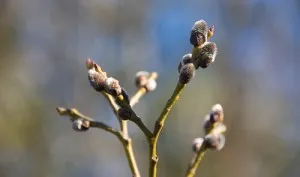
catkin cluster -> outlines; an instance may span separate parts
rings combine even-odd
[[[195,75],[195,70],[199,69],[199,67],[203,68],[207,68],[208,67],[210,63],[214,62],[215,58],[217,54],[217,47],[215,43],[213,42],[209,42],[208,39],[212,37],[214,32],[214,28],[213,26],[209,28],[207,24],[204,20],[199,20],[193,25],[190,36],[190,42],[193,46],[192,54],[190,53],[184,55],[178,66],[179,77],[179,81],[183,84],[185,84],[191,81],[191,80]]]

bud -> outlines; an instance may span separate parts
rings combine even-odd
[[[225,127],[225,130],[223,131],[227,131],[226,130],[226,126],[221,123],[223,122],[224,118],[224,114],[222,106],[220,104],[216,104],[211,108],[211,112],[207,115],[205,116],[204,121],[204,130],[206,134],[217,127],[222,124],[223,125],[222,129],[223,128]]]
[[[106,76],[105,76],[101,73],[96,72],[94,69],[89,69],[88,72],[88,77],[90,84],[96,91],[100,92],[104,90],[105,84]]]
[[[118,109],[118,115],[121,119],[125,120],[129,120],[130,119],[132,115],[132,111],[126,108],[122,108],[122,107]]]
[[[195,75],[195,69],[194,64],[190,63],[189,63],[185,65],[181,68],[179,78],[179,82],[183,84],[186,84],[190,82]]]
[[[210,63],[214,62],[217,52],[217,47],[215,43],[211,42],[206,42],[200,47],[195,47],[193,50],[193,54],[194,64],[197,70],[199,67],[203,68],[207,68]]]
[[[203,20],[199,20],[201,21],[194,22],[196,23],[193,25],[190,37],[190,43],[196,47],[200,46],[207,41],[208,27],[207,23]]]
[[[217,122],[223,122],[224,116],[224,114],[222,106],[219,104],[215,104],[212,108],[212,110],[210,114],[210,121],[214,123]]]
[[[148,80],[147,84],[145,85],[145,89],[146,87],[147,92],[154,91],[156,88],[157,84],[156,80],[152,79]]]
[[[119,86],[119,81],[116,79],[112,77],[110,77],[106,79],[105,82],[105,90],[110,94],[113,96],[118,96],[122,93],[122,89],[120,85]]]
[[[214,123],[210,121],[210,114],[207,114],[204,118],[204,123],[203,127],[205,134],[208,134],[214,127]]]
[[[216,104],[214,105],[213,105],[211,109],[213,112],[218,111],[219,111],[223,112],[223,108],[221,104]]]
[[[149,75],[150,75],[149,72],[145,71],[140,71],[136,73],[135,79],[135,83],[137,88],[143,87],[147,84]]]
[[[192,63],[192,54],[188,53],[190,54],[185,54],[182,58],[182,59],[179,64],[178,67],[178,72],[179,74],[182,67],[183,66],[189,63]]]
[[[218,150],[220,150],[224,147],[225,143],[225,136],[222,134],[218,134],[212,133],[214,134],[209,134],[205,136],[204,141],[206,144],[207,148],[214,150],[220,151]]]
[[[79,131],[81,132],[86,131],[88,130],[90,126],[90,122],[87,120],[81,119],[77,119],[73,121],[72,127],[75,131]]]
[[[204,139],[200,137],[195,139],[194,140],[192,146],[192,148],[193,152],[197,153],[197,151],[198,153],[203,143]]]
[[[86,66],[88,70],[91,69],[93,69],[94,65],[94,62],[90,59],[88,58],[86,61]]]
[[[214,33],[214,26],[212,26],[209,28],[208,35],[208,39],[212,37]]]

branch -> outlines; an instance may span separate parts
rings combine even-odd
[[[199,165],[207,149],[207,145],[206,147],[205,143],[202,143],[201,148],[200,146],[199,152],[195,154],[195,156],[190,163],[188,169],[186,173],[186,177],[194,177],[194,176]]]
[[[121,95],[120,95],[116,97],[116,100],[120,106],[121,107],[128,110],[131,114],[130,120],[134,122],[142,131],[146,137],[148,141],[152,136],[152,133],[142,121],[136,114],[130,105],[125,101],[123,96]]]
[[[105,92],[102,92],[103,95],[108,101],[113,110],[113,111],[118,119],[120,127],[121,132],[123,136],[122,138],[123,138],[122,142],[124,150],[125,151],[129,166],[134,177],[140,177],[140,173],[138,168],[133,150],[132,143],[132,141],[128,134],[127,122],[126,120],[122,120],[118,115],[118,111],[119,107],[115,102],[114,98],[109,94]]]
[[[133,177],[140,177],[140,175],[134,155],[132,147],[132,143],[130,138],[124,136],[120,131],[116,130],[102,122],[96,121],[93,119],[81,113],[76,109],[75,108],[69,109],[64,108],[60,107],[56,107],[57,111],[61,116],[66,116],[70,117],[70,120],[73,121],[80,119],[81,119],[85,120],[89,122],[89,127],[99,128],[111,133],[117,137],[120,141],[122,144],[126,154]]]
[[[175,104],[179,99],[179,97],[184,88],[185,88],[186,84],[181,84],[183,83],[178,82],[176,87],[171,97],[166,104],[159,117],[156,122],[154,130],[153,137],[151,140],[151,142],[149,145],[150,151],[149,156],[150,160],[149,173],[149,177],[156,177],[157,169],[158,156],[157,153],[157,145],[158,139],[163,128],[165,122],[168,116],[168,115]]]
[[[130,102],[130,106],[132,107],[137,103],[138,103],[141,97],[147,93],[147,90],[145,86],[144,87],[140,87],[132,98],[131,98]],[[158,76],[159,75],[155,72],[152,72],[147,79],[148,81],[151,80],[156,80]]]
[[[193,145],[193,149],[195,153],[194,157],[189,164],[188,168],[186,172],[186,177],[194,177],[197,169],[207,149],[211,149],[219,151],[224,147],[225,143],[225,136],[223,135],[227,128],[223,123],[223,121],[224,115],[222,106],[219,104],[217,104],[212,107],[210,114],[209,113],[206,117],[205,115],[204,129],[206,133],[204,138],[199,138],[195,139]],[[197,141],[197,139],[201,139],[203,141]]]
[[[56,107],[57,111],[61,116],[65,116],[69,117],[72,122],[78,119],[82,119],[85,120],[89,122],[89,127],[98,128],[102,129],[108,132],[113,134],[119,138],[119,139],[123,139],[121,133],[117,130],[102,122],[96,121],[93,119],[81,113],[76,109],[74,108],[68,109],[61,107]]]
[[[114,113],[117,115],[117,112],[119,107],[115,102],[113,97],[109,94],[103,91],[101,92],[103,95],[107,100],[112,108]]]
[[[112,108],[114,113],[118,119],[120,127],[120,129],[124,137],[128,137],[128,133],[127,122],[123,120],[118,117],[118,111],[119,107],[115,102],[114,98],[109,94],[103,91],[102,93],[103,95],[107,100]]]
[[[123,88],[119,85],[119,81],[111,77],[108,78],[106,72],[103,71],[102,68],[93,61],[89,59],[86,62],[87,69],[89,70],[89,80],[91,85],[97,92],[101,92],[108,101],[118,119],[120,127],[120,133],[123,139],[123,143],[129,164],[132,172],[134,176],[140,176],[135,160],[135,158],[132,149],[132,145],[130,137],[128,135],[127,121],[120,118],[118,114],[119,108],[123,108],[128,110],[132,116],[130,120],[137,124],[137,125],[143,132],[147,138],[148,142],[152,136],[152,132],[148,129],[142,121],[135,113],[131,107],[136,104],[142,95],[149,91],[146,87],[143,89],[139,90],[133,99],[134,100],[130,105],[127,94]],[[156,79],[157,73],[153,72],[148,79]]]
[[[144,87],[140,87],[142,88],[139,88],[135,94],[131,99],[130,102],[130,106],[132,106],[132,107],[139,102],[140,98],[144,95],[146,94],[144,93],[147,93],[146,89]]]

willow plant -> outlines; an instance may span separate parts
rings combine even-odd
[[[177,68],[179,75],[177,84],[171,96],[165,105],[156,121],[155,125],[153,129],[147,127],[133,109],[143,95],[147,94],[155,89],[157,84],[156,80],[159,75],[155,72],[150,73],[145,71],[141,71],[136,74],[135,81],[137,88],[136,94],[130,98],[117,79],[111,77],[96,63],[90,59],[86,59],[86,67],[88,71],[88,80],[95,91],[100,93],[105,97],[112,108],[119,122],[119,129],[113,128],[103,122],[97,121],[81,113],[76,108],[71,108],[57,107],[57,111],[60,115],[69,117],[73,125],[73,129],[80,132],[84,132],[92,128],[97,128],[102,129],[116,136],[123,146],[131,172],[133,177],[139,177],[141,176],[136,158],[133,150],[132,141],[128,132],[127,123],[130,121],[136,124],[144,134],[149,146],[149,168],[148,177],[157,177],[158,154],[157,149],[158,141],[170,112],[186,86],[195,76],[195,72],[200,68],[204,69],[214,62],[217,52],[217,47],[215,43],[207,41],[214,35],[214,27],[208,27],[207,23],[203,20],[199,20],[193,25],[190,36],[190,42],[193,46],[192,52],[184,55]],[[195,139],[192,145],[194,155],[187,168],[186,177],[194,177],[203,156],[208,149],[220,150],[224,147],[225,141],[224,133],[227,127],[223,124],[224,116],[223,108],[220,104],[216,104],[212,108],[208,115],[205,116],[203,129],[205,134],[203,138],[200,137]]]

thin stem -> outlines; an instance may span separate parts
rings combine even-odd
[[[186,173],[186,177],[194,177],[197,169],[207,149],[207,146],[206,148],[205,143],[203,143],[199,150],[200,151],[196,154],[195,154],[196,156],[194,157],[189,165],[188,169]]]
[[[102,93],[105,98],[106,98],[110,105],[113,110],[114,113],[118,119],[121,132],[122,132],[125,137],[128,137],[127,123],[118,117],[117,113],[119,108],[119,107],[116,103],[113,97],[109,94],[103,91]]]
[[[182,92],[186,85],[187,84],[181,84],[179,81],[171,97],[166,104],[160,115],[157,120],[155,126],[153,136],[149,145],[150,150],[149,157],[150,161],[149,162],[149,177],[156,177],[157,175],[157,164],[158,160],[157,149],[157,143],[161,132],[163,128],[165,122],[172,108],[179,99],[180,95]]]
[[[136,162],[134,152],[133,153],[132,140],[129,138],[127,138],[127,140],[126,138],[124,142],[123,140],[123,147],[125,151],[127,159],[128,159],[130,168],[132,173],[133,177],[139,177],[141,176]]]
[[[207,145],[204,141],[198,151],[196,154],[195,152],[195,156],[190,162],[186,173],[186,177],[194,177],[197,169],[205,153],[208,148],[207,149]],[[220,134],[225,132],[227,128],[226,127],[225,125],[221,124],[223,126],[217,126],[216,122],[212,127],[206,134],[206,135],[215,133],[216,134]]]
[[[120,104],[121,107],[128,109],[132,114],[132,115],[130,120],[134,122],[142,131],[146,137],[148,139],[152,137],[152,133],[142,121],[135,113],[131,106],[129,104],[124,101],[124,97],[121,95],[116,97],[116,101]]]
[[[130,102],[130,106],[132,107],[137,103],[138,103],[141,97],[147,93],[147,89],[144,87],[140,87],[142,88],[139,88],[137,92],[135,94],[131,99]],[[151,80],[156,80],[158,76],[159,75],[155,72],[153,72],[149,75],[148,80],[148,81]]]
[[[124,136],[124,133],[113,128],[102,122],[96,121],[93,119],[81,113],[76,109],[75,108],[69,109],[59,107],[58,106],[57,111],[61,116],[66,116],[70,117],[71,121],[73,121],[80,118],[86,120],[90,122],[90,127],[99,128],[111,133],[117,137],[121,142],[125,151],[127,159],[128,159],[129,166],[132,173],[133,177],[140,177],[140,173],[137,165],[133,151],[132,144],[132,142],[130,138]]]
[[[117,136],[118,138],[122,137],[120,132],[117,130],[102,122],[96,121],[93,119],[81,113],[76,109],[75,108],[69,109],[64,108],[60,107],[57,108],[58,113],[62,116],[65,116],[70,117],[71,121],[73,121],[80,118],[86,120],[90,122],[90,127],[92,127],[102,129]]]
[[[101,92],[103,95],[107,100],[112,108],[114,113],[117,115],[117,112],[119,107],[115,102],[113,97],[109,94],[103,91],[104,92]]]
[[[147,92],[145,88],[144,87],[140,87],[142,88],[139,88],[135,94],[131,99],[130,102],[130,106],[132,107],[137,103],[138,103],[141,97]]]
[[[121,132],[120,132],[117,130],[116,130],[102,122],[95,121],[91,121],[90,123],[90,127],[93,127],[102,129],[115,135],[120,139],[121,136],[122,138]]]
[[[148,141],[150,141],[150,140],[153,136],[152,132],[150,131],[142,121],[141,118],[138,117],[134,114],[130,120],[134,122],[142,131],[145,135]]]

